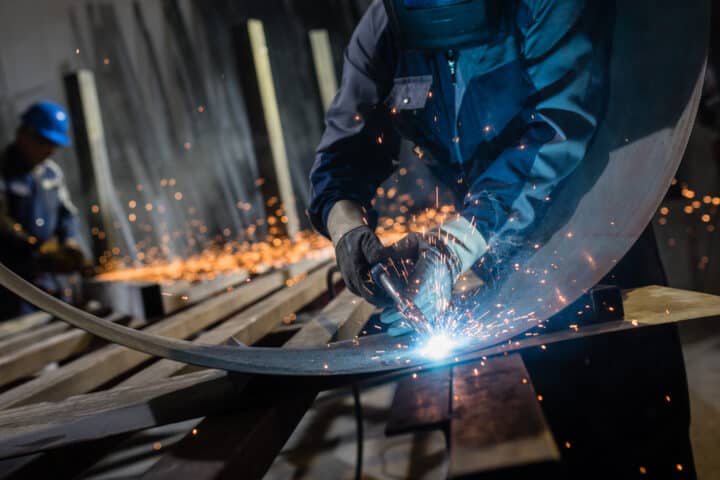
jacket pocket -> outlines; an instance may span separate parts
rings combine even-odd
[[[385,102],[388,107],[398,110],[413,110],[424,109],[429,96],[433,81],[433,75],[424,75],[422,76],[416,76],[396,78],[392,89]]]

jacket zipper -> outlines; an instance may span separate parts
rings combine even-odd
[[[462,165],[463,161],[460,147],[459,126],[458,128],[459,110],[460,106],[458,104],[461,100],[461,96],[457,84],[458,52],[451,49],[447,52],[446,56],[452,83],[454,87],[454,101],[452,117],[453,131],[453,137],[451,141],[459,165]]]

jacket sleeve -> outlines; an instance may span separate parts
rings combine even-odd
[[[463,206],[462,215],[473,224],[494,248],[513,236],[522,237],[540,217],[555,188],[576,169],[585,156],[588,146],[594,136],[602,108],[601,91],[605,68],[589,31],[584,17],[586,2],[580,0],[524,0],[525,20],[520,26],[523,60],[527,74],[537,92],[528,112],[527,125],[521,138],[504,150],[484,173],[473,181]]]
[[[326,116],[326,126],[310,176],[312,195],[309,211],[310,220],[318,231],[327,236],[326,221],[331,208],[338,200],[351,200],[362,206],[368,213],[368,220],[372,226],[375,216],[372,212],[370,204],[378,186],[393,173],[393,159],[398,155],[400,139],[392,127],[389,112],[383,103],[391,87],[394,70],[394,54],[387,16],[381,1],[375,1],[357,27],[345,52],[341,86]]]
[[[36,250],[37,245],[31,241],[30,235],[22,229],[20,225],[14,218],[10,216],[5,182],[0,179],[0,248],[22,255],[30,255]]]

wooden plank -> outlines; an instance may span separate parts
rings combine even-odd
[[[627,291],[624,298],[625,320],[630,321],[634,320],[643,324],[653,325],[720,316],[720,296],[665,287],[651,286]]]
[[[8,408],[44,401],[58,401],[70,396],[90,391],[150,359],[148,355],[116,345],[110,345],[97,351],[82,357],[40,378],[26,383],[0,395],[0,409]],[[186,338],[251,304],[285,284],[285,277],[283,273],[277,272],[259,278],[234,291],[221,295],[150,326],[145,329],[148,333],[173,338]]]
[[[309,36],[316,76],[321,97],[324,111],[328,111],[338,91],[338,83],[332,53],[332,48],[328,31],[324,29],[318,29],[309,31]]]
[[[74,329],[55,336],[48,336],[27,347],[7,354],[0,357],[0,386],[6,385],[19,379],[27,377],[39,371],[50,363],[61,361],[84,352],[97,340],[93,335],[78,329]],[[146,323],[142,321],[129,319],[123,315],[116,315],[106,320],[113,322],[121,322],[127,320],[131,328],[138,328]]]
[[[449,478],[459,478],[528,465],[542,464],[560,461],[560,453],[540,406],[539,399],[531,383],[521,355],[514,354],[460,366],[453,368],[453,386]]]
[[[46,324],[52,320],[52,316],[43,312],[37,312],[14,319],[4,321],[0,323],[0,340],[5,340],[15,335]]]
[[[238,286],[249,279],[249,274],[245,271],[239,270],[237,271],[219,275],[216,279],[204,281],[197,284],[183,281],[161,287],[162,302],[165,315],[169,315],[188,307],[201,302],[211,297]]]
[[[282,208],[286,217],[286,223],[279,222],[269,228],[270,235],[281,235],[285,232],[290,238],[300,231],[301,225],[291,173],[281,116],[263,23],[259,20],[251,19],[237,26],[235,38],[239,64],[238,72],[246,100],[246,106],[251,129],[253,133],[253,144],[261,178],[256,182],[262,194],[271,217],[277,208]]]
[[[227,478],[261,479],[318,394],[317,388],[294,381],[287,380],[269,385],[261,381],[249,383],[246,396],[257,399],[254,406],[241,411],[207,417],[177,445],[173,447],[142,478],[162,479],[191,478],[197,479]],[[330,341],[341,326],[348,322],[361,318],[366,320],[375,308],[345,291],[322,311],[319,317],[306,326],[285,346],[296,348],[321,346]]]
[[[450,367],[433,370],[409,375],[400,380],[397,387],[386,428],[386,435],[391,436],[420,431],[445,428],[450,419],[451,371]]]
[[[123,247],[120,237],[113,225],[115,221],[122,222],[129,229],[126,216],[119,208],[119,203],[115,193],[104,128],[94,74],[89,70],[79,70],[64,76],[65,88],[71,113],[76,153],[79,164],[80,179],[85,195],[83,203],[91,207],[88,213],[88,225],[96,232],[91,239],[94,258],[99,258],[114,247]],[[128,244],[126,251],[133,251],[134,245]]]
[[[270,297],[244,311],[239,313],[211,330],[199,336],[194,342],[200,344],[217,345],[222,344],[233,338],[247,345],[252,345],[266,335],[287,316],[296,312],[314,300],[326,291],[326,282],[327,270],[331,267],[327,266],[311,274],[307,278],[292,286],[281,290]],[[120,386],[127,386],[140,385],[148,383],[177,374],[187,367],[185,364],[168,360],[161,360],[123,382]]]
[[[237,393],[241,391],[226,372],[204,371],[158,382],[142,387],[118,389],[74,397],[55,403],[41,403],[0,412],[0,459],[40,452],[83,441],[101,439],[111,435],[130,432],[159,425],[173,423],[220,411],[228,406],[228,401],[237,398]]]
[[[351,338],[357,334],[374,310],[372,306],[345,289],[317,316],[312,320],[296,335],[286,344],[284,348],[300,348],[319,347],[331,341],[346,325],[350,324],[354,326],[354,331],[345,334]]]
[[[207,299],[237,286],[248,280],[249,276],[247,272],[240,270],[236,272],[224,274],[214,279],[193,284],[186,281],[165,284],[152,281],[143,281],[136,279],[125,281],[110,279],[102,280],[90,279],[83,283],[83,294],[85,298],[99,301],[113,310],[143,319],[155,319],[170,315],[197,304]],[[152,269],[148,269],[146,275],[153,277]]]
[[[0,386],[6,385],[23,378],[28,377],[37,372],[52,362],[56,362],[83,352],[89,347],[92,341],[93,336],[80,330],[72,330],[53,337],[48,338],[36,344],[10,354],[0,357]]]
[[[0,354],[4,356],[16,351],[37,343],[48,338],[64,332],[70,329],[69,325],[61,321],[56,321],[49,324],[21,333],[14,335],[0,343]]]

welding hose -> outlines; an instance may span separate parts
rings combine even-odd
[[[356,424],[356,453],[355,480],[361,480],[363,475],[364,443],[364,417],[361,400],[359,384],[355,383],[351,385],[354,403],[354,409]],[[337,294],[335,287],[334,276],[342,272],[337,265],[328,270],[326,280],[329,299],[332,300],[336,298]]]
[[[357,437],[356,441],[357,445],[356,456],[355,480],[361,480],[363,475],[364,441],[364,417],[361,400],[360,389],[357,383],[352,385],[352,387],[356,425],[356,435]]]

